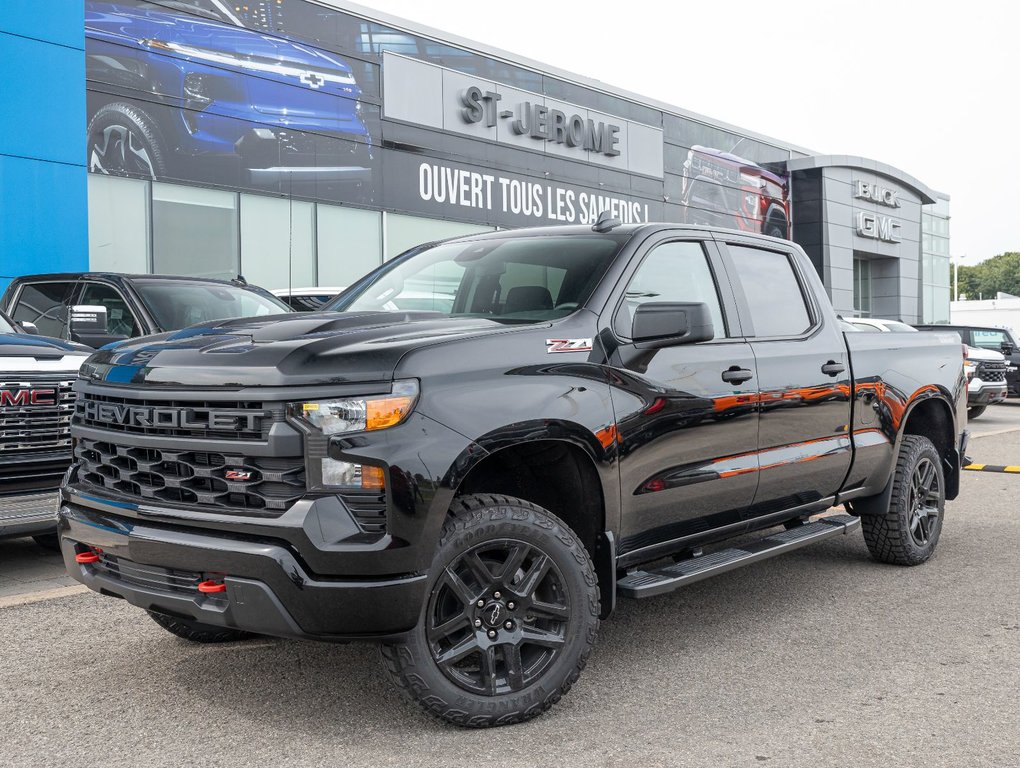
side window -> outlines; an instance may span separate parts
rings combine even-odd
[[[760,337],[792,336],[801,334],[811,327],[812,322],[801,286],[788,254],[729,244],[728,249],[735,264],[737,275],[749,305],[755,336]]]
[[[643,303],[652,302],[701,302],[707,304],[710,311],[716,338],[721,338],[729,335],[723,316],[716,284],[703,247],[700,242],[669,242],[656,246],[643,260],[627,286],[624,301],[614,320],[614,329],[620,337],[630,338],[635,309]]]
[[[138,334],[138,328],[134,317],[120,292],[109,286],[91,282],[86,285],[79,303],[86,305],[106,306],[108,321],[108,330],[109,334],[132,337]]]
[[[67,304],[76,283],[70,282],[46,282],[42,283],[30,283],[22,286],[15,305],[10,313],[16,321],[25,321],[33,323],[38,327],[40,334],[60,338],[66,337],[67,323]]]

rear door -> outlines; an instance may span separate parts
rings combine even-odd
[[[759,516],[814,503],[837,492],[850,468],[852,455],[850,433],[850,368],[845,343],[830,309],[824,312],[815,295],[823,289],[815,276],[802,271],[808,267],[783,247],[734,237],[722,246],[727,266],[731,273],[742,319],[755,360],[760,403],[757,443],[760,474],[751,514]]]
[[[611,351],[609,357],[624,509],[619,550],[624,555],[726,526],[742,529],[757,484],[757,387],[752,349],[742,336],[733,297],[713,242],[668,232],[655,235],[638,251],[601,319],[601,340]],[[646,302],[703,302],[709,306],[716,338],[706,342],[656,349],[641,349],[632,340],[632,325],[635,308]]]

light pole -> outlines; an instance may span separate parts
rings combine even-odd
[[[960,262],[966,258],[966,254],[959,256],[951,256],[953,267],[953,301],[959,301],[959,290],[958,277]]]

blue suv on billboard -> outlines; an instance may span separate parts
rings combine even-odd
[[[91,172],[135,175],[153,178],[178,177],[272,189],[301,184],[372,186],[373,144],[362,115],[361,93],[350,66],[338,57],[312,47],[238,26],[212,7],[180,1],[85,2],[87,76],[90,81],[87,162]]]

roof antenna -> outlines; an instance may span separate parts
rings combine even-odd
[[[604,233],[608,232],[622,224],[621,220],[611,215],[610,210],[603,210],[599,215],[596,223],[592,226],[592,230],[597,233]]]

